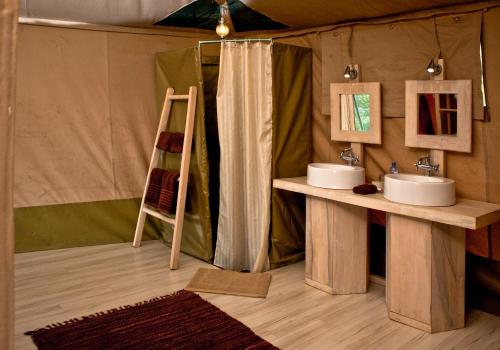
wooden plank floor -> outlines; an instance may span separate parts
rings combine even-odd
[[[371,284],[367,294],[332,296],[304,284],[304,267],[303,262],[272,271],[273,277],[268,297],[260,299],[200,293],[201,296],[253,329],[256,333],[282,349],[500,349],[500,318],[475,310],[468,313],[467,328],[460,330],[431,335],[387,319],[383,287]],[[169,249],[158,241],[147,241],[141,248],[135,249],[129,244],[119,244],[19,254],[16,255],[16,349],[35,349],[29,337],[22,335],[25,331],[34,329],[50,324],[167,294],[183,288],[198,268],[212,266],[185,255],[181,255],[181,269],[173,271],[168,270]]]

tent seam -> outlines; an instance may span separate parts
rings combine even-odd
[[[107,88],[106,90],[108,98],[108,114],[109,122],[110,144],[110,158],[112,170],[112,176],[114,197],[117,197],[116,179],[115,168],[114,156],[113,137],[113,124],[111,110],[111,106],[112,102],[110,90],[110,60],[109,37],[110,33],[106,33],[106,55],[107,55],[106,59],[107,65],[106,69],[107,75]]]

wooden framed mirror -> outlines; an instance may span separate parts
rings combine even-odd
[[[331,101],[331,140],[361,143],[381,144],[381,106],[380,83],[376,82],[368,83],[333,83],[330,85]]]
[[[405,146],[463,152],[471,152],[472,124],[472,84],[470,80],[444,80],[440,81],[406,81],[405,112],[406,116],[405,127]]]

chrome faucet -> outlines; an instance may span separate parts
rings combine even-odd
[[[428,176],[434,176],[439,170],[439,164],[433,165],[431,162],[430,156],[425,156],[427,157],[421,157],[415,164],[417,170],[422,169],[425,171],[425,175]]]
[[[340,153],[340,159],[347,161],[347,162],[349,166],[353,166],[354,164],[359,163],[359,158],[355,156],[351,148],[350,147],[345,149]]]

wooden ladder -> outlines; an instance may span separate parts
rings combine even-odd
[[[142,236],[146,215],[148,214],[170,224],[174,224],[174,229],[170,260],[170,269],[177,269],[179,265],[179,259],[183,225],[189,170],[194,123],[196,108],[197,88],[194,86],[190,86],[188,95],[174,95],[174,88],[168,88],[166,94],[155,142],[147,177],[139,213],[133,244],[134,248],[141,245]],[[160,150],[156,148],[161,132],[166,130],[171,110],[172,103],[177,100],[187,100],[187,112],[180,170],[178,191],[175,218],[168,217],[155,210],[145,207],[145,198],[147,193],[152,170],[157,166],[160,153]]]

